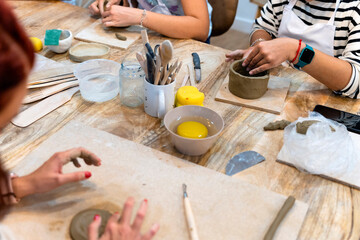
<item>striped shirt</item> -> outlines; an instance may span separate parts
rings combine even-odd
[[[352,66],[352,74],[349,84],[343,89],[334,93],[353,98],[360,98],[359,89],[360,91],[360,16],[360,0],[341,0],[340,4],[335,16],[335,20],[334,24],[336,28],[334,39],[334,56],[338,58],[349,62]],[[306,25],[312,25],[318,23],[327,23],[331,17],[335,10],[336,4],[336,0],[315,0],[308,2],[305,0],[298,0],[292,10]],[[267,31],[273,38],[277,37],[278,31],[285,6],[289,4],[289,0],[269,0],[264,6],[261,12],[261,16],[257,19],[255,21],[253,32],[260,29]]]

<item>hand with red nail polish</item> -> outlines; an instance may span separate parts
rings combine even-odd
[[[41,193],[49,191],[54,189],[60,186],[68,183],[80,181],[85,180],[91,177],[91,172],[85,171],[81,171],[63,174],[62,171],[63,165],[72,162],[77,168],[81,167],[78,159],[80,158],[84,160],[87,165],[101,166],[101,160],[95,155],[87,150],[83,148],[75,148],[62,152],[56,153],[48,160],[41,166],[31,174],[25,176],[12,179],[12,183],[14,192],[18,198],[22,198],[22,197],[36,193]]]
[[[134,198],[128,198],[124,206],[123,211],[121,216],[116,211],[108,221],[104,233],[99,239],[98,235],[98,231],[101,223],[101,219],[97,218],[89,225],[88,232],[88,239],[91,240],[148,240],[152,239],[159,230],[159,224],[154,224],[149,231],[145,235],[141,234],[141,227],[143,223],[146,213],[148,204],[148,200],[146,199],[142,202],[133,223],[131,223],[131,219],[134,203]]]

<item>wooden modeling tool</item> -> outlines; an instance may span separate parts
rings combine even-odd
[[[195,222],[195,219],[193,214],[188,196],[186,189],[187,188],[186,184],[183,184],[183,192],[185,211],[186,217],[190,234],[191,240],[199,240],[199,239]]]
[[[185,86],[189,78],[189,74],[185,74],[185,76],[181,85],[181,87]]]
[[[142,41],[144,49],[144,53],[148,52],[147,51],[146,46],[145,48],[145,44],[149,42],[148,35],[147,36],[147,31],[148,30],[145,29],[141,30],[141,33]]]
[[[189,77],[190,77],[190,84],[191,86],[195,86],[196,85],[194,77],[194,71],[192,66],[190,65],[192,64],[187,64]]]

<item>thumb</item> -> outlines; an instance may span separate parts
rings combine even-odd
[[[98,240],[98,231],[101,224],[101,217],[99,215],[95,215],[94,218],[94,219],[90,225],[89,224],[88,231],[88,240]]]
[[[68,183],[81,181],[87,179],[91,177],[91,172],[87,171],[83,171],[81,172],[76,172],[64,174],[63,173],[60,177],[60,185],[66,184]]]

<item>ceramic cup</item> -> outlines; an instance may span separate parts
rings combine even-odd
[[[229,78],[229,91],[233,94],[241,98],[248,99],[255,99],[259,98],[265,94],[268,88],[267,89],[269,79],[269,75],[267,71],[254,75],[249,75],[248,71],[242,66],[243,60],[237,60],[232,63],[230,67]]]
[[[62,30],[59,41],[59,45],[48,45],[48,48],[52,51],[56,53],[63,53],[67,51],[71,46],[73,38],[71,31],[67,30]]]
[[[152,117],[163,118],[167,112],[171,110],[174,106],[175,92],[174,94],[175,83],[176,81],[166,85],[155,85],[148,82],[144,76],[144,108],[146,113]]]
[[[208,108],[200,106],[194,105],[184,105],[186,106],[177,107],[166,114],[164,120],[164,124],[167,130],[169,131],[172,143],[178,151],[186,155],[195,156],[201,155],[206,153],[217,140],[224,127],[224,123],[223,119],[219,114],[212,110]],[[196,121],[201,123],[208,127],[209,133],[210,135],[204,138],[200,139],[185,138],[177,134],[177,126],[186,121]],[[214,127],[210,130],[209,125],[211,124]]]

